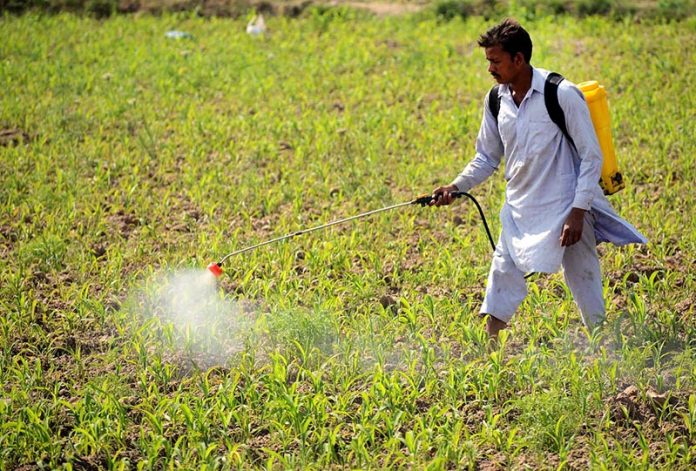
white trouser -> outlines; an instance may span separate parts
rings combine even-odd
[[[584,324],[590,328],[605,319],[605,311],[602,282],[593,225],[594,219],[588,211],[585,216],[581,240],[565,249],[562,264],[565,280],[581,313]],[[487,284],[486,293],[481,309],[481,313],[490,315],[504,322],[508,323],[527,293],[525,273],[519,270],[511,259],[507,248],[501,238],[498,243],[492,261]]]

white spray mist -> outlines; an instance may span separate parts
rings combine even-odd
[[[253,330],[255,317],[237,303],[227,299],[217,286],[216,279],[209,270],[192,270],[158,273],[146,282],[142,306],[145,317],[153,317],[157,319],[165,340],[174,351],[187,354],[190,360],[202,367],[225,364],[231,358],[242,351]]]
[[[299,345],[306,352],[314,351],[320,355],[314,361],[323,362],[328,358],[353,364],[361,371],[369,370],[378,364],[387,371],[407,368],[422,357],[422,345],[407,335],[399,335],[390,322],[399,322],[395,319],[371,319],[367,331],[358,330],[351,334],[341,333],[333,315],[319,310],[294,309],[259,315],[259,306],[248,302],[230,300],[218,287],[215,276],[208,270],[188,270],[157,273],[146,281],[140,297],[139,310],[146,319],[153,319],[167,348],[184,359],[204,369],[215,366],[227,366],[240,352],[249,351],[257,361],[263,362],[274,350],[297,356]]]

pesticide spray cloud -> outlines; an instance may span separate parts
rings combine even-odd
[[[166,350],[175,355],[177,363],[187,363],[201,369],[234,364],[242,354],[250,354],[255,364],[259,365],[269,361],[273,354],[279,352],[287,358],[302,358],[302,363],[320,365],[329,359],[361,371],[366,371],[378,365],[385,370],[402,369],[421,362],[425,347],[404,332],[404,327],[397,317],[369,318],[367,330],[358,325],[350,327],[345,331],[335,312],[297,307],[281,309],[241,300],[232,300],[219,288],[215,276],[208,270],[190,270],[156,273],[146,280],[139,293],[137,311],[157,336]]]
[[[141,298],[141,311],[146,319],[151,320],[161,333],[165,344],[175,352],[185,353],[190,360],[201,367],[226,364],[231,358],[243,351],[252,334],[255,319],[254,313],[249,307],[227,299],[217,286],[215,278],[209,270],[195,270],[191,270],[161,273],[156,274],[145,283]]]

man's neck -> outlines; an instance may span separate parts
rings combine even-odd
[[[527,65],[525,70],[521,71],[515,79],[508,84],[510,88],[515,102],[519,105],[526,94],[531,87],[532,84],[533,70],[531,66]]]

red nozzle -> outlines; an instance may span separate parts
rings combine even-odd
[[[220,264],[215,262],[214,262],[210,264],[209,264],[207,268],[216,278],[218,278],[222,275],[223,271]]]

